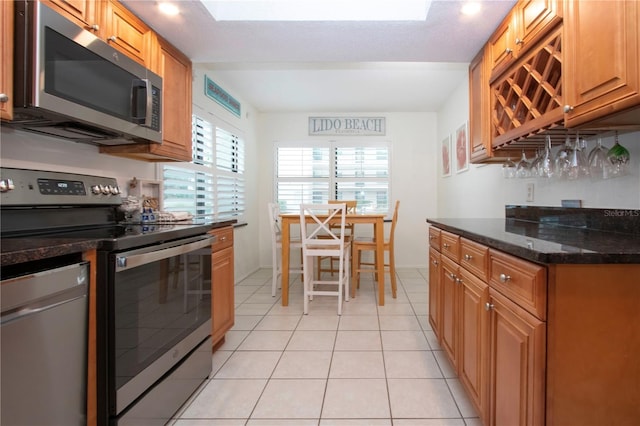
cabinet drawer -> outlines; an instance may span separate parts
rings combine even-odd
[[[453,260],[457,263],[459,262],[460,244],[460,236],[450,233],[446,231],[441,231],[441,253],[447,256]]]
[[[441,237],[440,239],[441,234],[441,230],[432,226],[430,227],[429,228],[429,245],[435,249],[439,251],[440,251]]]
[[[517,304],[543,321],[546,320],[546,309],[547,289],[546,268],[506,254],[501,252],[489,249],[490,263],[490,279],[489,283],[491,287],[496,289]]]
[[[483,281],[487,282],[489,278],[489,251],[488,247],[482,245],[464,238],[460,238],[460,265],[467,269]]]
[[[216,237],[212,245],[212,251],[216,252],[225,248],[233,246],[233,227],[230,226],[212,230],[213,231],[208,232]]]

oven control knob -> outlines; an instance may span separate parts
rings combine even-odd
[[[105,186],[101,186],[101,188],[102,194],[107,195],[109,195],[111,192],[111,186],[109,185]]]
[[[12,179],[8,178],[9,179],[1,179],[0,182],[0,192],[6,192],[15,189],[15,187],[14,183]]]
[[[118,187],[116,186],[111,186],[110,189],[110,191],[112,195],[116,195],[120,194],[120,191]]]
[[[91,191],[92,193],[97,195],[102,193],[101,185],[94,185],[91,187]]]

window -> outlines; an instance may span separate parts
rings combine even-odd
[[[326,142],[319,144],[281,144],[276,146],[275,185],[276,200],[283,212],[297,212],[301,203],[325,203],[329,200],[358,200],[358,211],[373,213],[388,213],[390,204],[390,151],[388,143],[368,143]]]
[[[163,198],[163,210],[172,212],[187,211],[196,217],[220,220],[238,218],[244,214],[245,204],[244,162],[244,141],[232,133],[217,127],[199,117],[194,115],[192,121],[192,163],[162,164],[161,172],[164,185]]]

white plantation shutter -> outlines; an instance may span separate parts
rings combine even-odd
[[[358,200],[358,210],[362,212],[388,213],[390,194],[390,154],[389,143],[322,142],[315,144],[284,144],[276,146],[275,155],[275,187],[276,200],[283,212],[298,212],[300,203],[325,203],[329,200],[352,199]]]
[[[219,220],[242,217],[245,207],[244,158],[244,144],[242,139],[225,130],[215,127],[209,122],[194,115],[192,121],[192,163],[163,164],[160,171],[163,181],[163,211],[178,212],[186,211],[199,218],[207,218]]]
[[[212,167],[213,163],[213,156],[214,152],[213,145],[213,125],[199,117],[194,115],[192,119],[192,163]]]
[[[358,212],[380,213],[389,211],[390,174],[389,169],[389,146],[348,146],[340,145],[334,147],[335,175],[335,199],[358,200]]]
[[[164,205],[163,210],[171,212],[181,212],[186,211],[197,217],[213,217],[214,212],[213,189],[213,174],[171,165],[165,165],[163,168],[163,184],[164,190],[163,199]]]
[[[217,180],[216,185],[217,217],[221,219],[235,218],[244,214],[245,204],[244,159],[244,143],[240,138],[225,130],[220,128],[216,128],[216,174]]]
[[[276,196],[282,212],[294,213],[299,211],[300,203],[326,203],[329,198],[330,156],[329,146],[323,147],[302,146],[298,147],[282,147],[276,147]]]

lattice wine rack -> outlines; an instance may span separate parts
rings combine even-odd
[[[491,83],[491,95],[492,109],[491,118],[492,144],[494,148],[506,147],[515,148],[512,144],[524,148],[538,146],[544,141],[544,132],[557,133],[553,130],[561,130],[563,121],[561,36],[563,27],[559,26],[526,54],[519,58],[504,76]]]

